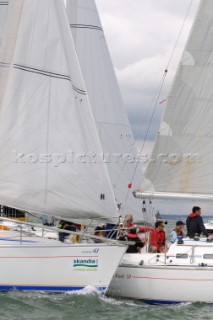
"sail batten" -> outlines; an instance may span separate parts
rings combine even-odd
[[[65,11],[63,0],[10,0],[7,28],[0,50],[0,154],[0,204],[28,211],[47,214],[61,217],[81,219],[99,217],[110,217],[117,214],[117,210],[112,187],[105,162],[93,162],[90,158],[90,153],[99,154],[103,153],[75,49]]]
[[[162,119],[160,127],[148,167],[141,185],[141,193],[144,194],[148,193],[157,194],[161,193],[182,195],[184,197],[191,194],[195,194],[199,197],[210,198],[213,193],[213,146],[212,141],[213,131],[212,127],[213,117],[213,96],[212,92],[213,70],[213,4],[211,0],[206,0],[201,2],[179,66],[172,87],[167,103],[165,113]]]

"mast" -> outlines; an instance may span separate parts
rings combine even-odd
[[[105,163],[91,157],[91,153],[97,155],[101,154],[102,150],[74,46],[65,11],[63,0],[10,0],[7,29],[0,51],[0,147],[1,151],[0,162],[0,204],[10,207],[67,218],[77,218],[108,217],[116,215],[116,206],[113,192]]]

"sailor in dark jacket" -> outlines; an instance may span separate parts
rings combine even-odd
[[[72,231],[77,231],[77,229],[73,222],[65,221],[66,220],[61,220],[60,222],[59,220],[58,228],[61,229]],[[66,236],[69,236],[69,233],[59,232],[59,241],[64,242]]]
[[[188,216],[186,220],[187,232],[187,236],[191,238],[194,238],[195,234],[196,234],[200,235],[201,233],[208,237],[208,233],[204,225],[203,220],[201,216],[201,208],[196,206],[192,208],[192,213]]]

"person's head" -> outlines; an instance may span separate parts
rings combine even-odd
[[[177,221],[176,224],[176,229],[178,230],[182,230],[184,228],[185,224],[183,221]]]
[[[128,224],[134,223],[133,222],[133,216],[131,214],[127,214],[126,216],[125,214],[124,225],[124,226]]]
[[[192,213],[201,214],[201,208],[197,206],[194,206],[192,209]]]
[[[103,232],[104,228],[103,226],[101,227],[102,226],[97,226],[95,229],[94,235],[97,236],[103,236]]]
[[[163,230],[164,226],[164,225],[163,221],[158,220],[160,221],[156,221],[155,226],[156,229],[160,231],[161,230]]]

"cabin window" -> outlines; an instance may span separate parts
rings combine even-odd
[[[177,253],[176,256],[177,259],[187,259],[188,258],[188,254],[181,253]]]
[[[203,257],[203,259],[213,259],[213,254],[204,254]]]

